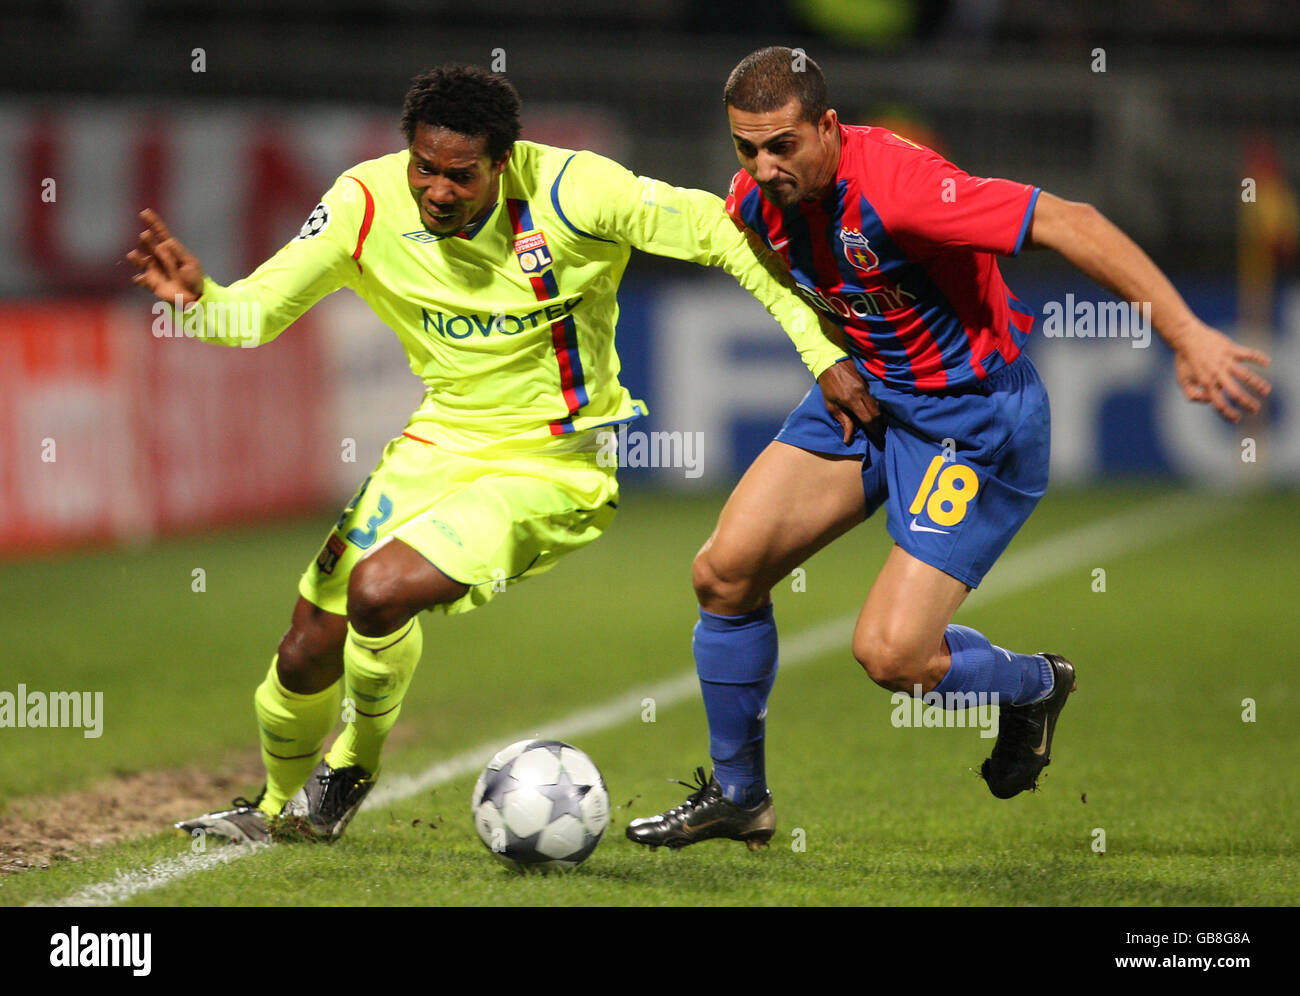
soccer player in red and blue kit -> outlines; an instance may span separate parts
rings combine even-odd
[[[1050,429],[1047,396],[1024,348],[1033,316],[1004,283],[995,258],[1029,246],[1052,248],[1124,301],[1150,302],[1153,327],[1176,353],[1176,374],[1189,400],[1210,403],[1230,421],[1257,410],[1270,385],[1245,364],[1270,362],[1199,321],[1146,254],[1091,206],[1061,200],[1029,184],[970,176],[933,152],[884,129],[840,125],[816,63],[787,48],[753,52],[733,70],[723,96],[740,165],[726,204],[731,217],[781,255],[804,297],[842,329],[848,357],[820,379],[736,487],[693,567],[700,612],[693,647],[708,719],[714,771],[680,807],[630,823],[627,834],[638,843],[679,847],[715,836],[766,845],[776,824],[764,771],[764,717],[777,666],[777,638],[770,588],[813,554],[885,505],[887,530],[895,543],[866,599],[853,635],[853,653],[875,683],[908,694],[937,692],[945,703],[1000,702],[998,741],[980,772],[995,796],[1006,799],[1033,787],[1048,762],[1055,724],[1075,683],[1074,666],[1061,655],[1005,651],[972,628],[950,624],[953,614],[1006,547],[1047,488]]]

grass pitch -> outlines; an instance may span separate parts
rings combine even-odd
[[[476,770],[362,813],[335,846],[283,845],[108,896],[132,905],[1005,905],[1291,905],[1300,900],[1295,814],[1300,808],[1300,693],[1294,672],[1300,583],[1294,493],[1201,496],[1202,510],[1166,533],[1119,535],[1092,550],[1047,545],[1079,528],[1169,498],[1168,490],[1052,492],[958,619],[1019,650],[1056,650],[1077,662],[1080,686],[1062,717],[1041,791],[999,802],[974,774],[993,743],[973,729],[896,729],[889,694],[867,680],[849,655],[849,624],[826,645],[800,636],[855,613],[889,547],[882,520],[869,522],[809,562],[804,577],[774,593],[785,652],[797,657],[779,676],[768,711],[768,768],[780,825],[770,850],[752,854],[730,841],[648,853],[622,837],[627,821],[681,802],[687,790],[671,782],[708,761],[703,707],[695,693],[657,704],[650,723],[636,692],[690,672],[691,557],[710,530],[723,498],[629,493],[612,531],[593,546],[466,618],[424,617],[425,653],[385,760],[387,781],[479,747],[498,748],[519,732],[555,733],[558,718],[632,691],[630,705],[576,740],[601,766],[615,807],[608,836],[581,869],[564,876],[519,876],[496,864],[476,837],[467,809]],[[168,541],[155,547],[0,565],[1,689],[103,691],[104,736],[86,740],[79,730],[0,730],[0,795],[12,813],[32,794],[86,793],[126,772],[246,763],[255,741],[250,698],[287,623],[297,577],[330,525],[328,512],[319,521]],[[0,876],[0,903],[89,901],[87,890],[149,868],[193,865],[190,842],[169,833],[160,814],[158,833],[75,852],[48,868]],[[205,571],[205,592],[192,591],[195,568]]]

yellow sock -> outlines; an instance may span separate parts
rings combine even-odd
[[[340,717],[339,704],[342,682],[338,681],[320,693],[300,694],[286,690],[279,681],[277,671],[278,654],[273,659],[266,678],[256,691],[254,699],[264,764],[267,772],[267,788],[259,808],[269,815],[278,815],[285,802],[300,789],[319,761],[324,741]]]
[[[327,762],[335,769],[358,765],[373,776],[378,774],[380,755],[385,741],[400,713],[401,704],[420,659],[422,648],[422,632],[417,619],[413,617],[407,625],[395,633],[380,637],[367,637],[357,633],[349,624],[344,650],[344,729],[326,756]]]

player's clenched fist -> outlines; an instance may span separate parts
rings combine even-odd
[[[161,299],[171,302],[179,297],[185,306],[199,299],[202,293],[204,273],[198,259],[173,237],[165,224],[152,209],[146,209],[138,215],[147,227],[139,235],[138,248],[129,251],[126,258],[140,270],[132,279],[135,283],[149,290]]]

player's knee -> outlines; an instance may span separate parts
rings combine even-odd
[[[347,617],[354,629],[365,636],[381,636],[397,631],[412,615],[401,597],[403,574],[380,558],[362,558],[353,569],[349,579],[347,603]]]
[[[916,653],[914,649],[892,637],[885,631],[870,627],[855,635],[853,643],[854,656],[872,680],[880,686],[895,691],[912,692],[916,684],[924,684],[924,655]]]
[[[765,603],[766,592],[750,573],[738,564],[730,563],[716,554],[711,547],[707,547],[698,553],[693,563],[692,574],[693,585],[699,605],[706,610],[726,615],[740,614],[751,611]]]
[[[345,630],[335,633],[329,626],[311,626],[303,627],[295,625],[284,635],[277,649],[276,671],[281,684],[286,689],[297,694],[312,694],[329,686],[341,675],[343,666],[342,649]]]

